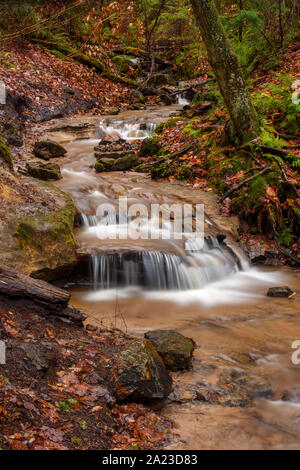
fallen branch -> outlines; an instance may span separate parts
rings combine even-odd
[[[137,82],[126,77],[119,76],[107,71],[103,63],[99,60],[93,59],[73,48],[68,46],[46,41],[41,41],[37,41],[41,43],[51,51],[57,51],[65,56],[65,58],[72,58],[78,62],[90,68],[93,68],[99,73],[105,77],[113,81],[121,83],[127,86],[136,88],[138,86]]]
[[[220,201],[222,203],[225,199],[248,183],[258,176],[260,176],[269,172],[273,170],[272,169],[271,167],[267,167],[265,168],[256,174],[242,181],[238,184],[226,192],[222,197]]]
[[[13,299],[21,300],[23,302],[28,300],[35,305],[39,305],[43,307],[43,313],[48,315],[50,314],[83,324],[85,317],[82,312],[76,309],[68,307],[68,303],[70,298],[70,293],[64,290],[58,288],[44,281],[34,279],[0,264],[0,296],[4,296]]]
[[[177,95],[188,91],[193,89],[196,88],[202,87],[211,82],[216,81],[213,79],[209,79],[211,80],[207,80],[204,82],[187,87],[182,89],[179,89],[176,91],[168,94],[171,96]]]

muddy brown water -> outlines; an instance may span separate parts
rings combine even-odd
[[[292,364],[292,343],[300,338],[300,274],[288,268],[255,268],[242,263],[243,270],[230,270],[215,280],[209,275],[206,282],[200,287],[185,289],[156,289],[138,288],[133,285],[100,287],[91,285],[69,285],[72,295],[71,303],[88,313],[88,322],[101,326],[117,327],[139,335],[150,329],[167,328],[175,329],[194,339],[198,346],[194,354],[193,368],[189,371],[173,375],[178,400],[165,402],[162,412],[171,417],[176,424],[169,447],[173,449],[300,449],[300,400],[286,401],[281,399],[286,392],[300,387],[300,365]],[[109,201],[115,204],[120,195],[126,196],[132,201],[145,203],[191,201],[195,203],[204,203],[206,215],[206,229],[210,233],[227,230],[228,241],[244,259],[233,239],[237,229],[237,219],[225,218],[219,214],[215,195],[176,184],[152,182],[146,175],[134,173],[95,173],[92,168],[94,163],[93,148],[99,141],[99,118],[93,118],[87,134],[70,133],[54,127],[48,135],[66,145],[69,154],[60,161],[64,177],[57,185],[73,197],[79,211],[88,216],[95,214],[98,204]],[[231,406],[196,400],[195,392],[198,386],[215,387],[222,375],[233,370],[245,375],[247,381],[268,392],[260,394],[245,406]],[[77,237],[81,245],[80,250],[90,254],[132,250],[169,252],[171,246],[164,240],[99,240],[96,232],[90,227],[77,228]],[[111,118],[106,127],[122,128],[126,138],[136,138],[142,123],[157,123],[166,118],[175,109],[171,107],[160,112],[156,110],[131,113]],[[291,299],[266,298],[268,287],[278,285],[288,285],[297,293]],[[179,253],[183,246],[172,244],[171,252]],[[148,125],[148,131],[141,132],[138,137],[142,137],[152,128]],[[74,120],[70,123],[78,126],[78,121]]]

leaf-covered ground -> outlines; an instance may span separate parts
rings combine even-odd
[[[70,449],[146,449],[161,448],[166,442],[171,424],[167,417],[158,414],[142,404],[116,404],[111,392],[110,371],[113,356],[128,339],[126,335],[116,330],[96,330],[90,331],[69,325],[61,321],[42,317],[32,313],[30,309],[2,299],[0,303],[0,339],[5,341],[7,348],[7,365],[0,365],[0,448],[18,450],[35,449],[55,450]]]

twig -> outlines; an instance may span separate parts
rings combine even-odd
[[[238,184],[226,192],[222,197],[220,201],[221,203],[229,196],[234,192],[238,190],[245,185],[251,181],[258,176],[262,175],[268,172],[272,171],[272,168],[270,167],[266,167],[268,168],[265,168],[258,173],[242,181]]]

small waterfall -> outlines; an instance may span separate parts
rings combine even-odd
[[[180,93],[176,95],[177,97],[177,103],[180,105],[186,106],[190,104],[190,101],[185,98],[183,93]]]
[[[115,120],[107,120],[105,119],[100,121],[99,126],[99,133],[103,135],[111,134],[115,135],[118,134],[120,138],[128,141],[135,140],[142,140],[148,137],[152,133],[153,133],[156,127],[155,123],[148,122],[142,124],[137,122],[131,123]]]
[[[236,258],[228,251],[219,246],[215,239],[212,248],[206,240],[204,248],[198,251],[191,251],[187,250],[184,254],[178,255],[156,251],[143,251],[120,253],[104,253],[91,256],[91,267],[94,289],[106,289],[120,287],[138,287],[153,290],[176,290],[199,289],[211,282],[222,279],[239,270],[239,264]]]
[[[154,291],[199,289],[210,283],[226,278],[244,267],[243,262],[238,255],[230,247],[209,236],[204,239],[204,245],[194,238],[187,239],[180,247],[171,239],[166,251],[158,251],[154,248],[147,251],[142,246],[131,250],[127,247],[119,252],[106,252],[90,255],[91,273],[91,280],[95,290],[128,287],[136,287]],[[155,129],[156,125],[150,122],[145,123],[133,123],[114,120],[102,120],[99,125],[99,129],[102,134],[111,134],[128,141],[138,139],[143,139],[149,136]],[[119,213],[103,217],[81,214],[82,224],[90,236],[98,236],[102,233],[119,233],[131,223],[139,223],[134,219],[130,221],[127,215]],[[153,224],[153,219],[145,219],[145,230]],[[168,227],[163,224],[158,230],[160,237]],[[183,95],[179,95],[182,104],[188,104]]]

